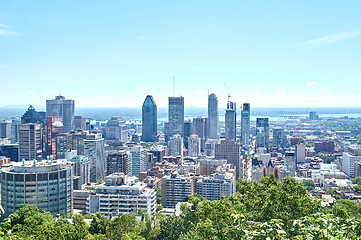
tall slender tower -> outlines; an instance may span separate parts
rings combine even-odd
[[[236,102],[227,101],[227,107],[225,115],[225,139],[228,140],[236,140]]]
[[[241,113],[241,140],[242,146],[248,148],[250,139],[250,104],[248,103],[243,103],[243,107]]]
[[[184,97],[169,97],[168,119],[168,129],[166,135],[166,141],[167,141],[174,135],[178,134],[184,137]]]
[[[69,131],[74,129],[74,100],[69,99],[65,99],[65,97],[60,95],[55,97],[55,99],[50,100],[46,100],[46,117],[59,117],[59,116],[63,118],[63,123],[65,132],[69,132]]]
[[[208,137],[211,139],[219,139],[219,134],[218,136],[219,128],[219,119],[218,104],[218,100],[215,94],[213,93],[208,96],[208,132]]]
[[[152,96],[148,95],[145,100],[142,107],[142,140],[146,142],[153,142],[157,141],[157,106]]]
[[[256,142],[257,148],[259,147],[268,148],[269,146],[269,123],[268,118],[257,118],[256,121]]]

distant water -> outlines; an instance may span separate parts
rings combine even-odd
[[[340,118],[344,117],[355,118],[361,118],[361,108],[256,108],[251,108],[251,120],[254,120],[258,117],[268,117],[272,121],[286,121],[290,119],[283,117],[285,116],[308,117],[310,111],[316,111],[320,118]],[[140,120],[141,118],[141,108],[76,108],[76,115],[80,115],[86,118],[102,121],[109,119],[113,116],[119,116],[129,121]],[[2,120],[21,117],[28,108],[24,106],[25,107],[13,108],[0,108],[0,119]],[[207,117],[207,108],[193,107],[185,107],[185,119],[187,120],[198,116]],[[158,108],[158,121],[167,121],[167,108]],[[220,117],[220,121],[224,121],[224,116],[225,108],[219,108]],[[237,118],[240,119],[240,108],[237,108]],[[37,110],[43,111],[45,109],[37,108]]]

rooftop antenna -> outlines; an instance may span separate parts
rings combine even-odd
[[[173,98],[175,96],[174,91],[174,84],[175,86],[174,75],[173,78]]]

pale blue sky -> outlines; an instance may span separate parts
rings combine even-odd
[[[159,106],[167,106],[167,97],[172,95],[172,77],[175,76],[175,94],[185,96],[185,105],[206,106],[208,88],[218,96],[221,106],[225,105],[227,98],[224,82],[226,82],[233,99],[240,106],[241,102],[248,101],[254,106],[303,106],[307,107],[326,106],[346,106],[361,107],[361,0],[338,1],[209,1],[110,1],[47,1],[9,1],[0,1],[0,106],[23,104],[33,104],[42,105],[60,91],[68,98],[76,99],[76,106],[106,106],[111,107],[140,106],[147,94],[152,94]]]

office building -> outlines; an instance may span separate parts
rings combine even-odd
[[[332,141],[328,141],[330,142],[323,141],[325,142],[317,142],[316,141],[315,146],[314,148],[316,153],[321,153],[319,152],[328,153],[334,153],[335,147],[335,143]]]
[[[162,206],[168,208],[173,208],[180,202],[185,202],[188,200],[188,196],[195,193],[195,182],[193,178],[179,175],[178,172],[174,171],[170,176],[164,176],[161,181],[162,202]]]
[[[43,123],[45,119],[43,112],[37,112],[33,106],[31,105],[30,105],[27,110],[21,118],[21,122],[22,124],[31,123]]]
[[[243,103],[243,106],[241,112],[241,143],[243,147],[248,148],[250,144],[250,103]]]
[[[183,137],[184,137],[184,98],[182,97],[169,97],[168,112],[168,128],[166,134],[165,141],[169,141],[170,137],[177,134]]]
[[[19,160],[19,144],[2,144],[4,145],[0,145],[0,155],[3,156],[10,158],[12,162],[18,162]]]
[[[275,127],[273,130],[273,147],[282,147],[280,148],[285,149],[287,144],[287,137],[285,132],[283,128],[279,127]]]
[[[168,155],[171,156],[175,157],[179,156],[183,156],[183,152],[184,148],[183,139],[180,135],[174,135],[169,139],[168,144]],[[189,143],[188,144],[189,146]]]
[[[145,100],[142,107],[142,141],[149,142],[153,142],[157,141],[157,106],[152,96],[148,95]]]
[[[24,159],[26,160],[41,159],[42,153],[42,149],[41,142],[42,144],[41,125],[39,124],[34,124],[30,123],[28,124],[20,124],[19,127],[19,160],[23,160]]]
[[[309,119],[312,120],[318,120],[319,118],[319,117],[315,111],[311,111],[310,113],[309,111]]]
[[[243,173],[243,165],[241,164],[240,155],[240,144],[233,141],[227,140],[221,140],[221,142],[215,144],[215,159],[223,160],[227,160],[227,163],[232,165],[236,167],[236,179],[238,179]]]
[[[80,130],[85,131],[86,129],[86,119],[81,116],[74,116],[74,129],[76,130]]]
[[[47,160],[37,161],[25,161],[14,163],[14,162],[1,168],[2,187],[1,190],[1,205],[4,211],[3,217],[7,217],[17,210],[21,208],[22,204],[26,204],[35,205],[45,211],[49,212],[53,215],[61,214],[70,214],[72,209],[72,174],[71,165],[62,160],[51,161]]]
[[[21,122],[18,120],[13,119],[11,123],[11,143],[14,144],[18,143],[18,126]]]
[[[74,104],[74,100],[69,99],[65,99],[65,97],[60,95],[55,97],[55,99],[50,100],[46,100],[46,116],[49,117],[62,117],[65,132],[68,132],[74,129],[74,113],[75,109]]]
[[[105,130],[105,139],[109,140],[120,139],[121,142],[127,142],[128,140],[128,136],[127,125],[126,125],[124,120],[120,117],[111,117],[111,119],[106,123]]]
[[[138,181],[137,177],[129,177],[122,173],[114,173],[114,174],[107,176],[104,183],[96,187],[96,193],[89,195],[86,208],[88,213],[92,214],[99,212],[106,217],[111,219],[116,217],[120,217],[124,214],[137,214],[140,209],[144,210],[150,217],[155,213],[156,203],[156,193],[154,189],[147,188],[145,184]]]
[[[109,175],[117,172],[120,173],[128,174],[128,154],[126,150],[113,150],[108,152],[108,155],[106,159],[106,174]]]
[[[300,164],[305,163],[306,154],[306,150],[305,145],[304,143],[300,143],[296,145],[296,160],[297,164]]]
[[[64,127],[62,121],[62,117],[48,117],[46,123],[46,156],[52,156],[54,160],[55,158],[56,160],[57,152],[57,145],[56,147],[57,142],[57,138],[58,134],[64,133]]]
[[[85,139],[84,142],[84,155],[89,158],[90,166],[90,182],[97,182],[100,180],[104,180],[105,176],[106,164],[104,144],[104,139],[103,139],[101,134],[87,134]]]
[[[84,155],[84,140],[86,139],[87,133],[88,132],[80,131],[71,131],[70,133],[66,133],[58,134],[57,137],[57,146],[56,144],[57,150],[57,157],[58,159],[65,158],[65,155],[67,151],[75,150],[77,151],[77,155]]]
[[[291,177],[294,177],[296,172],[296,153],[293,151],[288,151],[285,153],[285,157],[284,161],[285,165],[289,171]]]
[[[194,134],[188,138],[188,156],[193,157],[199,157],[197,156],[201,155],[201,138],[197,137],[199,136]]]
[[[192,133],[192,123],[189,121],[185,122],[184,123],[184,136],[183,141],[184,139],[184,144],[185,148],[188,148],[188,138]]]
[[[236,140],[236,102],[227,101],[227,108],[225,114],[225,139],[228,140]]]
[[[269,125],[268,118],[257,118],[256,121],[256,143],[258,149],[260,147],[269,149]]]
[[[77,180],[77,184],[75,185],[74,183],[74,189],[76,189],[80,190],[82,185],[90,182],[90,163],[88,158],[84,156],[75,156],[70,159],[70,161],[73,165],[72,167],[73,171],[73,175]]]
[[[208,123],[207,121],[208,129],[207,127],[208,137],[211,139],[219,139],[219,119],[218,104],[218,100],[215,94],[213,93],[208,96]]]
[[[10,140],[11,138],[11,122],[3,121],[4,122],[0,122],[0,138],[6,138]]]
[[[139,177],[139,174],[144,171],[146,171],[147,164],[146,159],[146,149],[145,149],[141,146],[133,146],[135,147],[131,147],[129,151],[128,162],[128,175],[130,176],[134,176]]]

